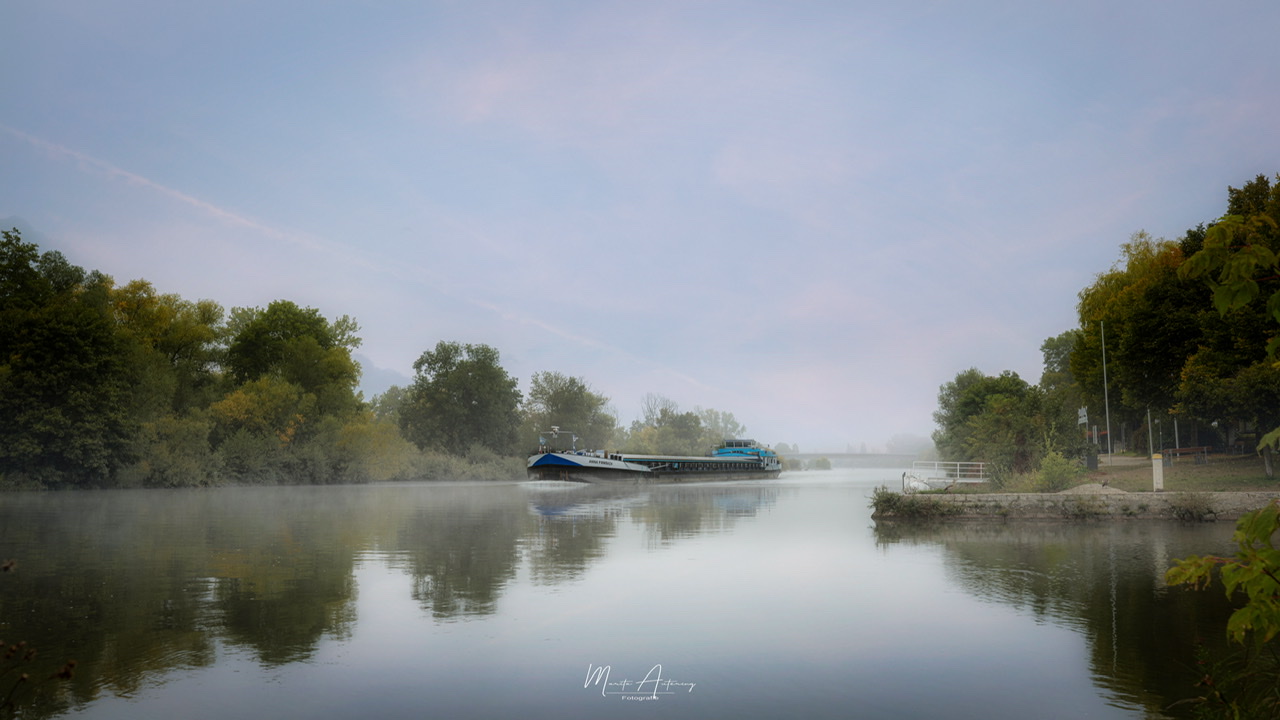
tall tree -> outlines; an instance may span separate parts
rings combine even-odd
[[[1070,362],[1071,356],[1080,340],[1080,330],[1068,330],[1053,338],[1046,339],[1041,346],[1044,368],[1041,380],[1041,385],[1047,387],[1057,387],[1073,385],[1075,381],[1070,368]]]
[[[526,444],[532,447],[533,434],[555,426],[573,432],[579,437],[579,448],[605,448],[611,440],[617,425],[616,415],[609,409],[609,398],[594,392],[581,377],[570,377],[558,372],[545,371],[536,373],[532,376],[528,395],[525,401],[524,414],[527,433]]]
[[[515,380],[501,367],[499,352],[490,346],[441,341],[433,350],[424,352],[414,364],[415,378],[400,406],[399,419],[405,437],[423,449],[432,448],[463,455],[473,444],[501,453],[513,451],[519,424],[518,408],[522,397]]]
[[[1110,271],[1099,275],[1091,286],[1081,291],[1078,309],[1082,331],[1070,368],[1094,406],[1102,405],[1102,339],[1105,332],[1109,382],[1108,395],[1114,409],[1123,406],[1131,417],[1142,417],[1148,408],[1162,412],[1174,407],[1177,383],[1184,360],[1195,349],[1199,333],[1199,314],[1204,305],[1202,291],[1178,281],[1177,269],[1183,260],[1180,244],[1138,233],[1121,247],[1122,257]]]
[[[218,378],[216,367],[219,356],[223,310],[218,304],[207,300],[193,303],[171,294],[160,294],[146,280],[136,280],[110,290],[110,300],[115,322],[132,356],[130,364],[135,375],[135,414],[140,420],[149,421],[171,412],[180,413],[207,405],[215,399]]]
[[[705,455],[709,449],[707,445],[701,420],[698,414],[693,412],[679,412],[668,407],[661,407],[652,423],[645,423],[639,420],[633,422],[629,435],[627,448],[630,452],[656,454],[667,454],[691,456]]]
[[[703,444],[710,447],[717,445],[724,440],[746,438],[746,428],[736,420],[732,412],[722,411],[711,408],[704,409],[695,407],[694,411],[699,417],[704,433]]]
[[[51,251],[41,255],[33,244],[24,242],[16,230],[0,235],[0,474],[11,480],[25,479],[47,485],[103,485],[109,483],[114,472],[129,459],[129,444],[138,427],[129,412],[131,398],[126,355],[111,316],[109,300],[110,278],[70,265],[61,254]]]
[[[1267,177],[1260,175],[1241,189],[1228,188],[1228,213],[1203,232],[1198,249],[1178,270],[1181,277],[1203,279],[1212,294],[1212,302],[1222,323],[1205,333],[1207,340],[1193,356],[1179,388],[1182,404],[1193,411],[1233,413],[1259,425],[1264,433],[1257,447],[1264,454],[1268,476],[1274,476],[1273,454],[1280,445],[1280,420],[1269,398],[1280,396],[1280,335],[1274,323],[1280,322],[1280,174],[1274,186]],[[1219,398],[1224,395],[1237,400],[1223,407]]]
[[[1032,388],[1013,371],[1005,371],[998,376],[986,376],[974,367],[958,374],[955,380],[940,387],[938,399],[939,407],[933,416],[939,428],[933,434],[934,442],[942,458],[952,461],[979,461],[996,464],[998,470],[1021,472],[1031,469],[1044,449],[1041,434],[1036,427],[1041,395],[1038,388]]]
[[[276,300],[266,308],[235,308],[232,314],[230,343],[226,353],[226,365],[231,376],[239,385],[271,374],[298,386],[304,392],[316,396],[316,412],[327,415],[345,415],[355,410],[358,404],[354,393],[360,370],[350,351],[359,346],[358,325],[345,315],[330,323],[315,308],[302,308],[290,301]]]

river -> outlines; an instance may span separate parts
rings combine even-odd
[[[1096,523],[966,523],[938,526],[876,526],[867,502],[875,485],[896,480],[901,470],[839,469],[782,475],[778,480],[626,489],[550,484],[408,484],[340,487],[261,487],[200,490],[0,494],[0,558],[17,560],[16,570],[0,577],[0,639],[29,641],[41,654],[23,668],[37,681],[74,658],[75,677],[21,688],[17,704],[24,718],[560,718],[1156,718],[1188,715],[1165,707],[1194,693],[1196,639],[1220,649],[1227,607],[1221,593],[1164,588],[1161,575],[1174,559],[1192,553],[1229,552],[1232,523],[1181,525],[1151,521]],[[0,678],[0,696],[10,688],[12,674]]]

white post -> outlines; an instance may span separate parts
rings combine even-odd
[[[1153,453],[1152,458],[1153,486],[1154,492],[1159,492],[1163,491],[1163,461],[1161,453]]]

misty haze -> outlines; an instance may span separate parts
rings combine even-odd
[[[831,3],[530,3],[188,3],[43,1],[0,8],[0,318],[0,720],[183,718],[1078,718],[1276,718],[1275,534],[1280,531],[1280,145],[1276,3]]]

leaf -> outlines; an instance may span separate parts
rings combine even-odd
[[[1237,525],[1244,533],[1246,538],[1251,544],[1256,543],[1271,546],[1270,538],[1277,531],[1280,521],[1280,504],[1273,500],[1271,503],[1258,510],[1248,513],[1240,518]]]
[[[1258,295],[1259,289],[1257,282],[1251,279],[1247,278],[1228,284],[1230,290],[1229,309],[1235,310],[1246,305],[1250,302]]]
[[[1222,558],[1214,556],[1191,556],[1177,561],[1175,565],[1166,572],[1166,583],[1170,585],[1189,584],[1195,589],[1205,589],[1211,581],[1213,568],[1224,562]]]
[[[1233,540],[1240,546],[1234,560],[1228,560],[1212,556],[1193,556],[1180,560],[1165,573],[1168,584],[1192,584],[1196,589],[1208,585],[1214,564],[1221,564],[1220,578],[1229,599],[1239,590],[1247,594],[1248,602],[1232,614],[1227,624],[1227,636],[1233,641],[1243,643],[1250,633],[1256,642],[1267,643],[1280,634],[1280,596],[1277,592],[1277,575],[1280,571],[1280,552],[1272,544],[1271,539],[1280,528],[1280,500],[1272,500],[1268,505],[1246,514],[1238,520]],[[1279,428],[1270,435],[1280,435]]]
[[[1237,642],[1243,642],[1244,638],[1248,631],[1254,628],[1257,617],[1257,612],[1253,607],[1248,605],[1235,611],[1230,617],[1227,624],[1227,633],[1230,638]]]
[[[1273,293],[1268,299],[1267,306],[1267,312],[1271,314],[1272,318],[1278,322],[1280,322],[1280,291],[1278,291]]]
[[[1256,449],[1260,452],[1269,446],[1275,449],[1280,449],[1280,428],[1276,428],[1262,436]]]
[[[1252,257],[1255,263],[1259,266],[1268,268],[1273,267],[1276,263],[1276,254],[1268,247],[1259,243],[1252,243],[1246,250]]]
[[[1240,585],[1251,580],[1256,573],[1250,567],[1234,563],[1229,563],[1221,569],[1221,577],[1227,596],[1230,597]]]
[[[1200,277],[1210,271],[1214,265],[1214,259],[1209,251],[1201,250],[1185,260],[1178,268],[1177,272],[1180,279],[1192,279]]]
[[[1227,285],[1208,280],[1207,283],[1212,292],[1212,301],[1215,308],[1220,315],[1225,315],[1230,309],[1230,291]]]
[[[1230,311],[1242,307],[1250,302],[1258,293],[1257,283],[1249,279],[1243,280],[1234,280],[1220,284],[1211,283],[1213,294],[1213,304],[1219,313],[1224,315]]]

